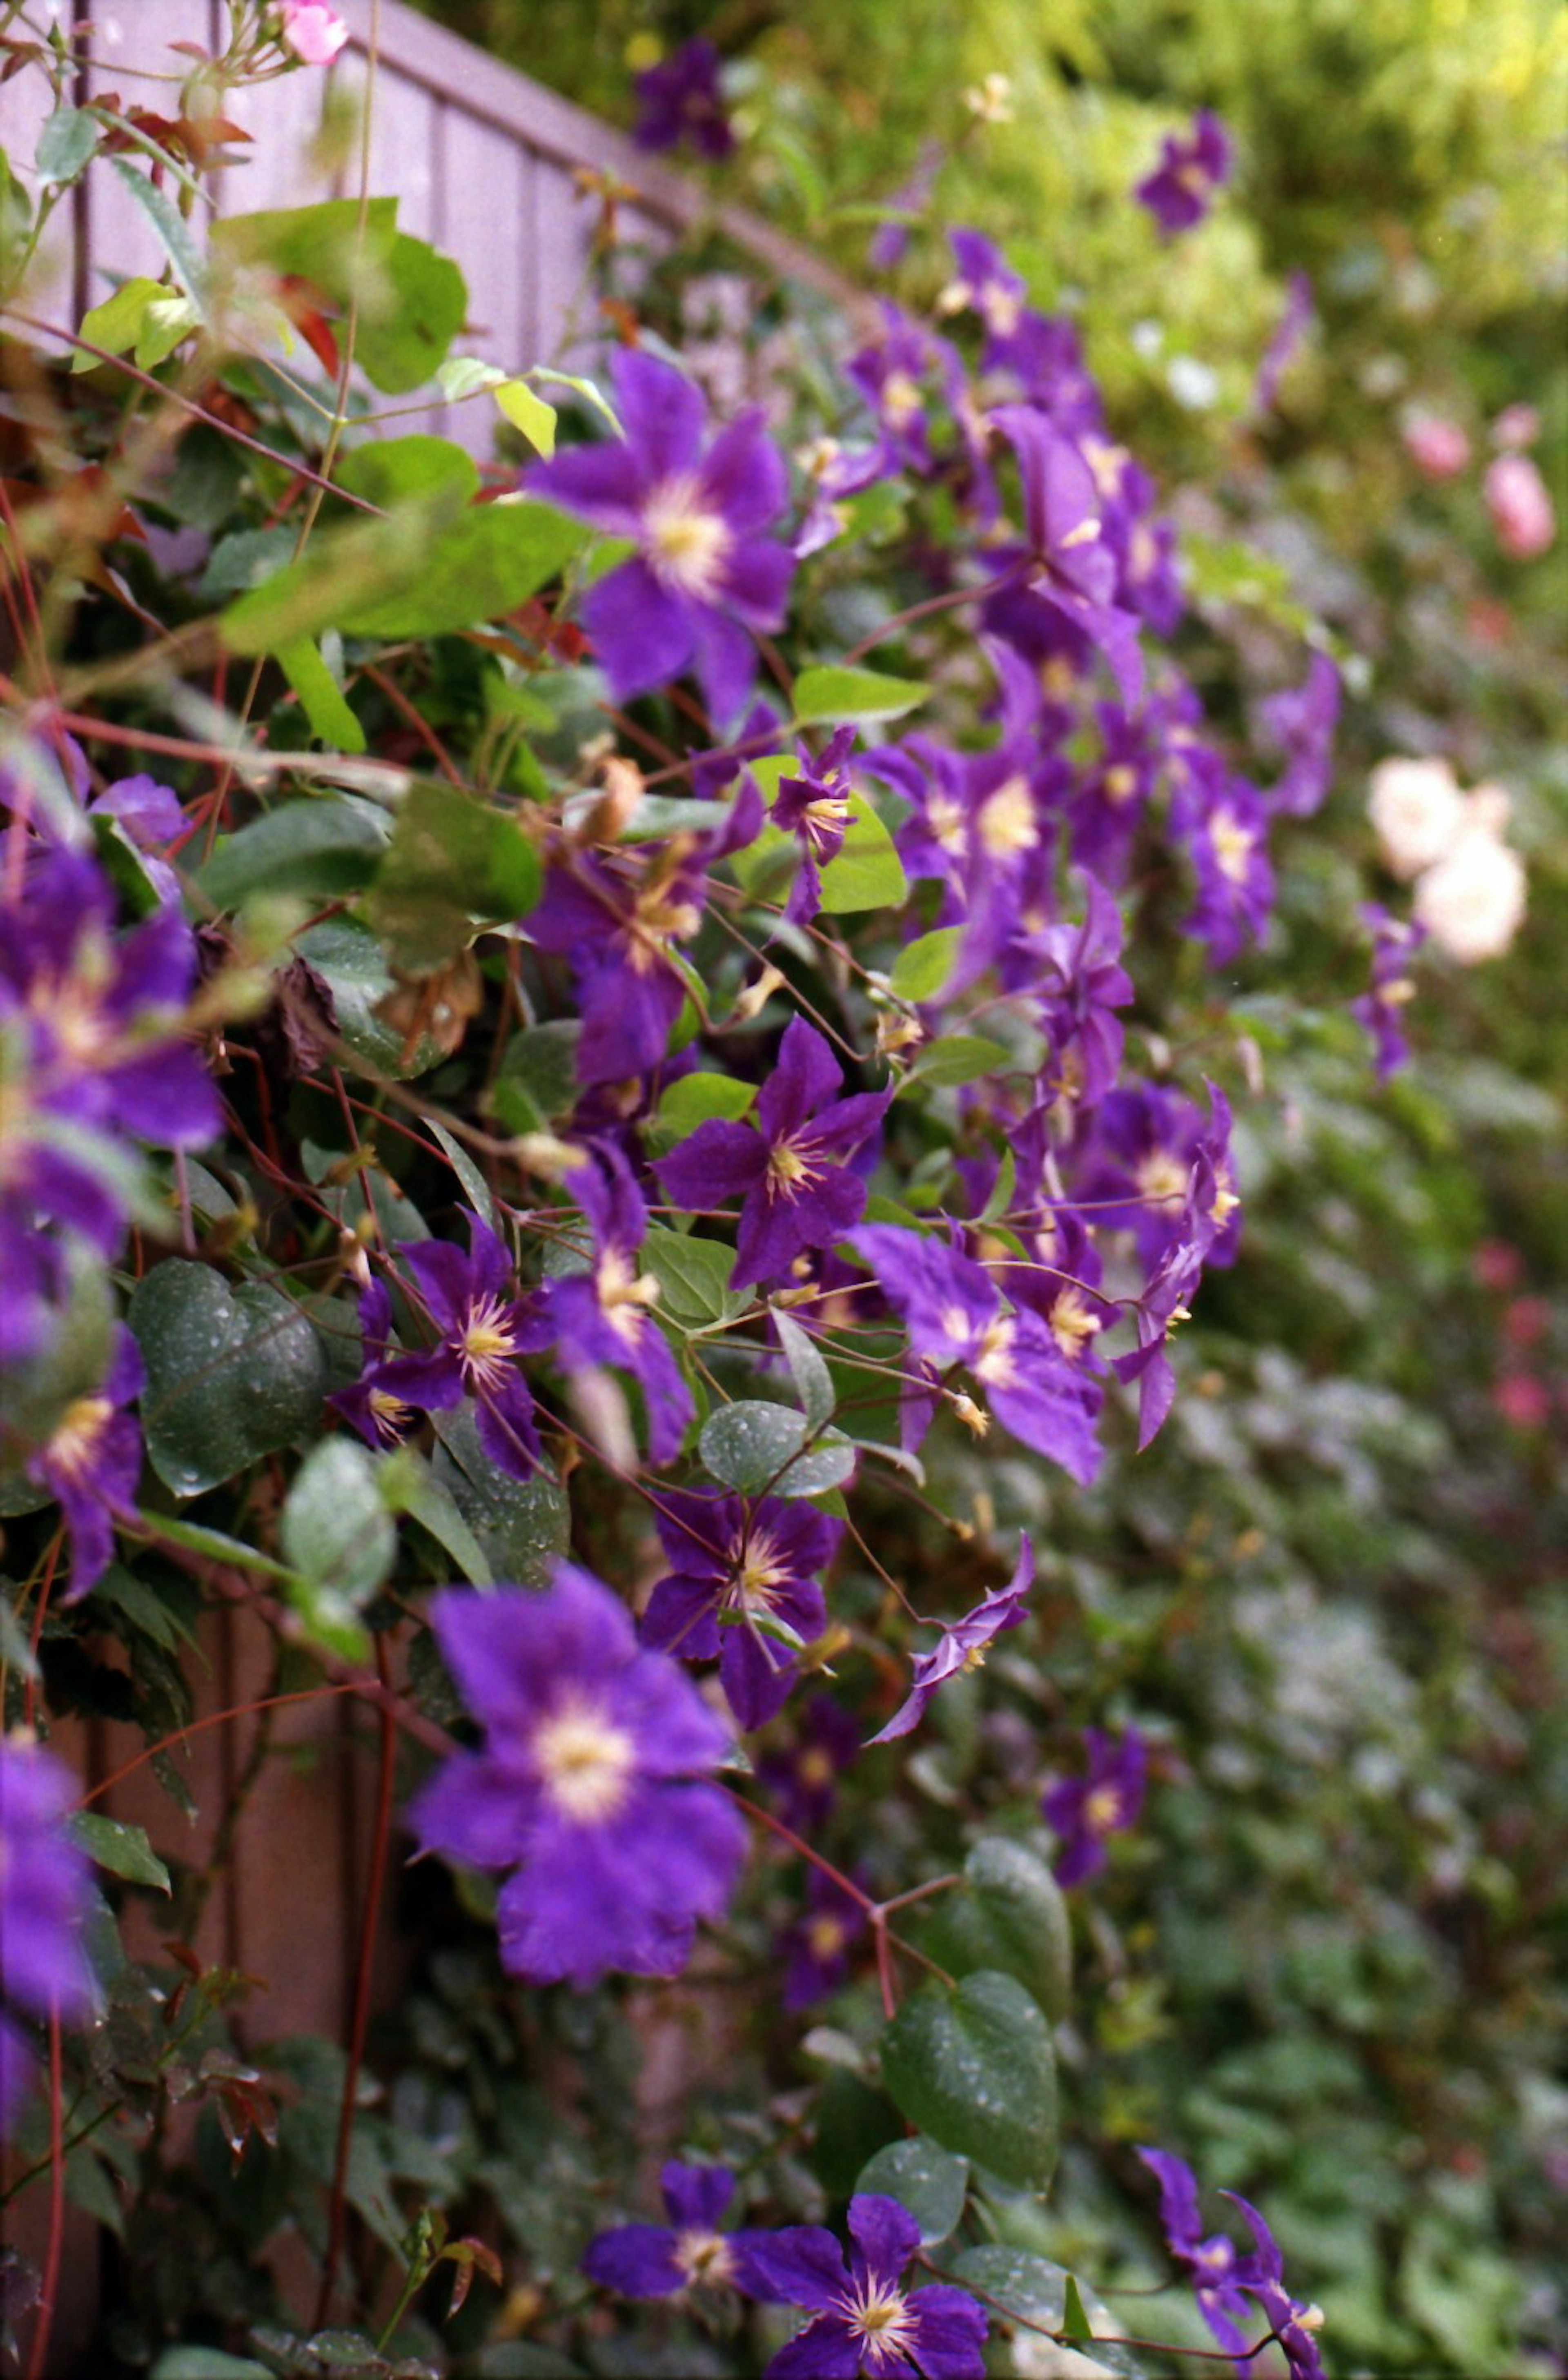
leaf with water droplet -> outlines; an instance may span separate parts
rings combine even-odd
[[[128,1310],[147,1372],[140,1410],[148,1457],[158,1475],[177,1497],[192,1497],[238,1474],[258,1458],[283,1447],[319,1426],[327,1371],[321,1343],[310,1322],[291,1299],[268,1285],[249,1281],[233,1289],[213,1267],[173,1257],[158,1265],[138,1285]]]
[[[1029,1993],[1011,1975],[985,1969],[962,1979],[955,1986],[928,1985],[905,2003],[886,2029],[881,2046],[884,2083],[903,2113],[943,2147],[972,2158],[1004,2180],[1043,2191],[1056,2164],[1059,2127],[1054,2055],[1048,2022]]]

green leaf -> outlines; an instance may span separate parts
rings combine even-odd
[[[134,351],[135,364],[142,370],[153,370],[201,322],[201,314],[193,301],[184,297],[164,294],[147,305]]]
[[[190,231],[176,206],[147,175],[120,156],[109,160],[123,184],[150,220],[182,288],[201,314],[205,273],[202,258]]]
[[[650,1128],[654,1135],[672,1144],[688,1136],[701,1123],[716,1118],[735,1122],[747,1112],[756,1097],[756,1087],[713,1072],[696,1072],[673,1082],[663,1093]]]
[[[585,524],[536,499],[508,495],[469,509],[426,544],[420,567],[378,601],[359,602],[336,622],[346,634],[391,638],[423,638],[455,631],[512,613],[579,553],[592,534]]]
[[[1070,2273],[1065,2280],[1063,2327],[1064,2337],[1071,2341],[1093,2340],[1095,2335],[1085,2310],[1076,2280]]]
[[[899,953],[890,972],[890,988],[897,998],[916,1003],[930,1001],[940,993],[951,974],[964,929],[958,927],[940,928],[915,940]]]
[[[554,407],[537,395],[525,379],[516,378],[500,382],[491,392],[499,409],[542,456],[553,455],[557,418]]]
[[[298,532],[281,524],[268,528],[237,530],[217,538],[197,587],[198,595],[205,601],[213,601],[242,593],[265,582],[288,564],[298,541]]]
[[[747,1400],[720,1406],[703,1425],[698,1446],[701,1460],[714,1479],[738,1492],[752,1493],[764,1489],[782,1498],[811,1497],[845,1484],[856,1468],[857,1450],[838,1432],[828,1432],[809,1452],[801,1452],[808,1431],[803,1416],[789,1407],[764,1401]]]
[[[365,732],[331,674],[317,644],[310,638],[302,638],[279,646],[275,658],[306,713],[313,735],[330,747],[360,755],[366,750]]]
[[[558,1020],[517,1032],[509,1043],[491,1095],[492,1109],[511,1131],[519,1132],[540,1130],[554,1121],[571,1115],[579,1096],[575,1057],[582,1028],[577,1020]]]
[[[67,1829],[97,1865],[124,1879],[170,1893],[173,1886],[166,1867],[152,1850],[144,1827],[80,1810],[72,1815]]]
[[[443,397],[449,402],[459,402],[480,391],[500,385],[507,376],[498,365],[485,359],[468,356],[450,357],[440,367],[435,377]]]
[[[569,1507],[566,1496],[551,1474],[542,1470],[525,1482],[502,1472],[480,1447],[471,1409],[466,1407],[434,1417],[439,1444],[433,1461],[434,1480],[448,1492],[477,1539],[494,1578],[531,1585],[544,1585],[569,1544]]]
[[[451,499],[444,496],[404,508],[386,517],[356,522],[318,534],[306,551],[241,594],[219,617],[219,629],[231,651],[239,655],[266,655],[303,637],[314,637],[332,627],[345,627],[358,608],[385,601],[388,591],[415,586],[439,534],[438,520],[451,510]]]
[[[342,489],[388,511],[399,504],[444,494],[465,505],[478,493],[480,482],[477,466],[464,449],[450,441],[426,434],[413,434],[361,443],[339,460],[335,480]]]
[[[374,1457],[358,1439],[337,1435],[321,1439],[310,1451],[291,1485],[279,1521],[283,1553],[298,1575],[350,1615],[366,1602],[389,1574],[395,1553],[396,1529],[378,1487]]]
[[[160,907],[165,896],[150,878],[142,853],[130,840],[120,822],[103,811],[92,813],[88,820],[97,857],[129,918],[143,919]]]
[[[394,990],[394,980],[378,940],[368,929],[349,918],[328,919],[296,938],[295,947],[300,955],[323,977],[333,993],[341,1043],[371,1072],[407,1080],[431,1069],[444,1053],[429,1035],[421,1035],[405,1056],[405,1037],[378,1014],[380,1005]]]
[[[410,1446],[397,1447],[384,1458],[378,1475],[378,1488],[389,1510],[409,1515],[443,1548],[468,1581],[482,1588],[492,1584],[492,1568],[478,1539],[459,1509],[449,1488],[439,1482],[426,1459]]]
[[[889,831],[864,795],[852,792],[848,797],[849,820],[841,849],[820,871],[820,907],[834,915],[877,908],[901,906],[907,896],[907,880]]]
[[[122,284],[109,298],[85,313],[79,328],[83,337],[116,355],[132,350],[140,337],[148,306],[168,295],[164,284],[144,276],[133,276]],[[79,373],[100,368],[101,358],[79,349],[72,356],[71,370]]]
[[[1039,2255],[1002,2244],[991,2243],[964,2250],[948,2266],[953,2279],[981,2291],[1006,2316],[1051,2333],[1061,2333],[1065,2316],[1065,2289],[1070,2277],[1064,2268]]]
[[[986,1037],[954,1034],[945,1035],[931,1042],[915,1060],[895,1096],[903,1096],[918,1085],[926,1088],[950,1087],[976,1080],[1000,1068],[1006,1069],[1013,1065],[1012,1053],[1002,1044]]]
[[[888,719],[902,716],[929,700],[932,689],[926,684],[849,667],[829,666],[805,669],[796,680],[794,691],[794,722],[796,726],[822,722],[841,723],[851,719]]]
[[[202,893],[220,908],[232,909],[247,898],[264,893],[297,893],[312,899],[358,891],[370,880],[389,840],[392,821],[378,806],[354,797],[338,795],[289,803],[269,812],[220,842],[196,880]]]
[[[489,1185],[468,1152],[442,1124],[432,1118],[428,1120],[429,1128],[445,1153],[473,1208],[482,1221],[494,1232],[499,1227]]]
[[[407,394],[432,380],[464,323],[468,307],[468,288],[459,265],[425,242],[398,230],[381,265],[386,284],[361,311],[355,350],[355,361],[376,388],[385,394]]]
[[[530,382],[564,388],[578,395],[603,419],[617,437],[625,437],[624,428],[616,412],[597,383],[590,378],[571,374],[551,367],[537,365],[530,368],[528,376]]]
[[[64,105],[54,112],[42,128],[35,154],[35,169],[42,183],[63,185],[74,180],[91,157],[99,140],[100,127],[90,112]]]
[[[264,265],[279,275],[301,277],[336,299],[349,295],[360,249],[359,202],[355,197],[286,209],[259,211],[220,217],[212,224],[209,236],[213,249],[232,265]],[[364,208],[363,255],[372,263],[387,256],[396,235],[397,199],[371,198]]]
[[[369,921],[396,965],[414,972],[432,970],[452,959],[470,942],[477,924],[511,922],[533,908],[542,880],[537,856],[514,819],[449,784],[427,780],[412,785],[397,810],[389,844],[364,904]]]
[[[141,1526],[156,1536],[226,1565],[289,1583],[295,1575],[286,1565],[244,1542],[214,1528],[173,1516],[160,1513],[138,1515]]]
[[[809,1334],[783,1307],[772,1307],[772,1319],[810,1433],[815,1433],[825,1425],[837,1401],[829,1368]]]
[[[1005,2180],[1041,2191],[1049,2184],[1056,2163],[1059,2128],[1054,2056],[1049,2026],[1035,2001],[1013,1975],[983,1970],[962,1979],[954,1988],[928,1985],[904,2004],[886,2029],[881,2045],[884,2083],[904,2115],[942,2146],[981,2164]]]
[[[132,1293],[128,1315],[148,1373],[140,1408],[148,1456],[158,1475],[177,1497],[192,1497],[244,1470],[250,1463],[314,1429],[320,1422],[326,1371],[321,1345],[309,1321],[290,1299],[267,1285],[249,1282],[233,1290],[211,1266],[172,1257],[153,1267]]]
[[[1035,1852],[1011,1838],[991,1835],[975,1843],[965,1863],[965,1884],[944,1896],[932,1911],[922,1940],[937,1963],[957,1977],[981,1969],[1006,1973],[1024,1985],[1052,2023],[1063,2022],[1068,2012],[1072,1972],[1071,1925],[1064,1897],[1047,1864]]]
[[[164,2350],[152,2368],[149,2380],[273,2380],[273,2367],[207,2346],[177,2346]]]
[[[648,1231],[640,1251],[643,1263],[660,1282],[659,1312],[680,1327],[689,1329],[718,1321],[732,1321],[753,1302],[752,1292],[733,1290],[729,1284],[735,1263],[734,1251],[720,1243],[697,1234],[686,1235],[656,1226]]]
[[[949,2238],[962,2217],[968,2184],[968,2163],[918,2133],[914,2138],[893,2143],[878,2151],[864,2168],[855,2186],[857,2193],[867,2192],[893,2198],[918,2220],[922,2245],[932,2246]]]

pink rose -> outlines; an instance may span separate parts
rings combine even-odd
[[[1405,421],[1403,432],[1404,445],[1421,472],[1429,479],[1439,480],[1453,478],[1464,470],[1470,459],[1470,444],[1465,433],[1457,423],[1438,415],[1416,413]]]
[[[282,0],[281,39],[301,62],[314,66],[330,66],[349,40],[349,29],[332,7],[321,4],[321,0]]]
[[[1535,463],[1524,454],[1510,453],[1498,455],[1487,468],[1484,484],[1485,500],[1499,540],[1505,552],[1517,559],[1534,558],[1552,544],[1556,530],[1555,514],[1549,491]]]

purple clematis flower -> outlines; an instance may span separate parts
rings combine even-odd
[[[8,2130],[37,2069],[18,2017],[24,2014],[42,2019],[55,2011],[66,2023],[85,2024],[94,2015],[96,1990],[83,1944],[83,1931],[93,1899],[88,1857],[66,1832],[66,1822],[78,1798],[75,1779],[61,1762],[19,1735],[0,1742],[0,1942],[4,1947],[5,2012],[0,2012],[0,2136]]]
[[[945,313],[972,310],[978,316],[987,334],[980,360],[981,371],[1003,370],[1017,363],[1020,354],[1019,331],[1026,322],[1025,283],[990,239],[969,228],[954,228],[949,235],[956,269],[954,277],[941,293],[938,309]]]
[[[583,1989],[614,1970],[668,1977],[687,1962],[697,1920],[716,1920],[727,1905],[746,1844],[743,1819],[710,1779],[729,1750],[729,1737],[674,1661],[638,1645],[626,1610],[596,1578],[563,1561],[545,1593],[514,1587],[439,1593],[431,1605],[432,1628],[462,1696],[487,1730],[482,1751],[456,1750],[410,1806],[409,1824],[424,1848],[480,1868],[509,1871],[497,1902],[501,1956],[506,1970],[539,1984],[565,1979]]]
[[[598,1142],[590,1163],[568,1172],[563,1184],[580,1208],[592,1233],[592,1257],[587,1271],[546,1282],[540,1301],[542,1318],[558,1340],[563,1365],[606,1365],[630,1371],[642,1388],[647,1407],[649,1457],[658,1464],[674,1459],[693,1413],[692,1397],[677,1363],[650,1312],[660,1294],[657,1278],[640,1269],[637,1256],[647,1232],[647,1210],[626,1160],[610,1142]]]
[[[669,2296],[691,2288],[730,2286],[750,2294],[750,2251],[768,2235],[745,2229],[725,2233],[720,2228],[735,2192],[735,2176],[723,2166],[696,2166],[672,2160],[661,2169],[660,2183],[670,2226],[638,2224],[616,2227],[595,2237],[581,2260],[581,2268],[590,2279],[630,2298],[648,2299]]]
[[[1026,529],[1033,567],[1027,589],[1039,607],[1056,613],[1085,635],[1103,654],[1127,706],[1136,704],[1142,690],[1143,672],[1136,615],[1116,605],[1118,565],[1102,534],[1101,507],[1091,468],[1076,443],[1061,434],[1036,407],[1007,404],[994,408],[990,418],[1015,450],[1022,477]]]
[[[853,1245],[876,1274],[884,1294],[906,1319],[911,1351],[924,1369],[906,1399],[905,1436],[917,1444],[936,1406],[933,1375],[962,1364],[985,1391],[995,1415],[1020,1442],[1061,1463],[1082,1486],[1093,1482],[1101,1456],[1093,1428],[1100,1390],[1068,1358],[1042,1317],[1028,1308],[1004,1312],[998,1286],[980,1264],[934,1238],[894,1226],[869,1225],[849,1234]],[[973,1406],[960,1415],[980,1435],[989,1425],[985,1414]]]
[[[1231,141],[1221,120],[1208,109],[1199,109],[1188,135],[1168,135],[1163,141],[1157,169],[1136,186],[1134,196],[1156,219],[1167,237],[1194,227],[1208,213],[1215,190],[1228,178],[1232,164]]]
[[[795,836],[801,856],[784,916],[786,921],[803,925],[816,916],[820,901],[820,868],[840,852],[851,817],[847,764],[857,736],[853,724],[837,729],[818,759],[803,746],[797,747],[802,775],[783,778],[769,814],[774,824]]]
[[[808,1909],[786,1933],[782,1946],[787,1957],[782,2003],[788,2010],[801,2009],[839,1990],[850,1973],[849,1947],[867,1925],[865,1906],[819,1869],[811,1869],[808,1888]]]
[[[852,2198],[847,2216],[852,2243],[847,2257],[832,2232],[818,2227],[799,2227],[763,2236],[753,2247],[750,2262],[757,2295],[810,2309],[812,2318],[769,2363],[763,2380],[983,2380],[987,2317],[979,2302],[959,2289],[942,2283],[906,2291],[900,2287],[903,2273],[919,2247],[919,2225],[900,2204],[879,2194],[860,2193]]]
[[[529,470],[526,488],[614,535],[635,540],[638,554],[598,581],[585,601],[583,621],[619,701],[655,689],[694,666],[715,725],[731,721],[748,698],[756,671],[751,635],[780,627],[794,560],[787,547],[764,534],[788,501],[785,468],[762,429],[760,410],[749,411],[704,445],[705,407],[699,391],[674,367],[639,351],[622,349],[611,365],[616,402],[626,433],[624,443],[573,448]]]
[[[687,41],[667,58],[635,77],[639,111],[633,136],[638,147],[650,152],[672,151],[688,142],[701,156],[719,162],[732,153],[736,143],[722,93],[720,54],[711,41],[699,37]]]
[[[1086,871],[1084,919],[1079,924],[1062,923],[1045,928],[1030,938],[1030,949],[1039,965],[1032,988],[1051,1049],[1048,1075],[1051,1089],[1085,1111],[1098,1105],[1113,1086],[1124,1051],[1124,1030],[1112,1012],[1134,1000],[1134,985],[1118,961],[1123,941],[1122,918],[1111,893]]]
[[[1294,2298],[1284,2286],[1282,2253],[1262,2215],[1237,2192],[1224,2192],[1245,2216],[1255,2240],[1255,2252],[1243,2260],[1238,2269],[1239,2285],[1254,2297],[1285,2356],[1291,2380],[1323,2380],[1322,2367],[1314,2334],[1322,2325],[1323,2315],[1317,2306]]]
[[[909,1733],[918,1722],[939,1688],[954,1675],[982,1666],[987,1646],[998,1635],[1021,1624],[1035,1573],[1030,1538],[1023,1535],[1016,1567],[1006,1586],[990,1591],[980,1604],[958,1621],[942,1629],[940,1644],[933,1652],[915,1657],[911,1692],[890,1721],[868,1742],[880,1744]]]
[[[1371,933],[1373,944],[1370,990],[1352,1003],[1350,1012],[1366,1028],[1373,1040],[1377,1076],[1381,1083],[1407,1061],[1409,1050],[1403,1026],[1404,1011],[1416,990],[1409,973],[1410,959],[1427,935],[1421,924],[1395,919],[1380,904],[1367,904],[1360,912]]]
[[[115,1519],[134,1520],[136,1490],[141,1467],[141,1431],[128,1406],[143,1388],[144,1373],[140,1354],[128,1329],[116,1325],[113,1352],[105,1377],[96,1390],[71,1401],[47,1441],[27,1463],[28,1476],[56,1498],[71,1532],[71,1563],[65,1602],[73,1604],[90,1592],[113,1560]]]
[[[1158,2180],[1161,2195],[1161,2220],[1169,2252],[1193,2278],[1198,2310],[1222,2350],[1240,2359],[1246,2355],[1248,2342],[1241,2325],[1248,2312],[1238,2285],[1243,2258],[1233,2241],[1223,2232],[1203,2237],[1197,2180],[1190,2168],[1173,2154],[1158,2149],[1139,2148],[1136,2155]]]
[[[747,1731],[760,1726],[781,1707],[796,1680],[798,1661],[786,1644],[757,1624],[761,1621],[781,1621],[806,1644],[823,1633],[826,1607],[818,1577],[834,1556],[842,1524],[802,1501],[765,1497],[749,1506],[735,1497],[705,1498],[673,1492],[662,1496],[655,1509],[656,1525],[674,1571],[655,1585],[639,1630],[642,1641],[689,1660],[718,1658],[724,1693],[739,1726]]]
[[[766,1755],[757,1763],[757,1776],[775,1799],[781,1815],[796,1831],[816,1835],[825,1826],[836,1801],[836,1779],[853,1766],[861,1749],[859,1730],[853,1717],[825,1694],[817,1694],[806,1706],[796,1741],[784,1751]]]
[[[655,1168],[666,1194],[675,1204],[702,1210],[730,1197],[743,1197],[732,1284],[738,1289],[776,1279],[805,1249],[829,1246],[845,1234],[865,1208],[866,1184],[844,1161],[873,1137],[892,1097],[892,1088],[833,1099],[844,1077],[825,1038],[796,1015],[785,1030],[776,1068],[759,1092],[755,1126],[711,1118]]]
[[[1169,817],[1172,835],[1187,845],[1197,881],[1197,900],[1181,930],[1205,942],[1211,965],[1227,965],[1247,941],[1261,937],[1272,900],[1273,877],[1267,852],[1269,812],[1262,795],[1247,781],[1228,771],[1217,755],[1197,748],[1190,753],[1172,794]]]
[[[401,1443],[413,1425],[415,1407],[381,1383],[380,1375],[392,1345],[393,1313],[390,1293],[383,1281],[372,1278],[362,1290],[358,1305],[363,1359],[362,1377],[350,1387],[327,1398],[328,1407],[341,1415],[374,1451]]]
[[[363,1386],[395,1397],[403,1405],[430,1414],[450,1410],[473,1398],[480,1443],[498,1467],[516,1478],[528,1478],[541,1461],[532,1397],[513,1359],[549,1344],[550,1331],[534,1309],[506,1294],[513,1286],[513,1264],[499,1239],[472,1213],[468,1217],[470,1248],[467,1257],[453,1244],[433,1239],[400,1244],[397,1250],[440,1336],[433,1349],[393,1356],[373,1368]]]
[[[1259,708],[1266,728],[1285,755],[1286,770],[1266,796],[1269,808],[1277,814],[1304,818],[1315,813],[1326,796],[1331,773],[1333,736],[1341,704],[1340,674],[1325,654],[1313,653],[1304,685],[1268,697]]]
[[[1136,1729],[1130,1726],[1118,1741],[1092,1727],[1085,1730],[1084,1741],[1088,1755],[1088,1774],[1082,1779],[1064,1779],[1050,1789],[1041,1801],[1042,1815],[1064,1841],[1053,1871],[1063,1886],[1080,1883],[1105,1866],[1105,1842],[1112,1834],[1132,1828],[1141,1813],[1146,1785],[1147,1755],[1143,1738]]]
[[[1076,863],[1115,886],[1124,879],[1133,843],[1154,788],[1160,762],[1161,707],[1156,701],[1134,716],[1112,703],[1095,706],[1100,738],[1100,758],[1080,783],[1067,820]]]

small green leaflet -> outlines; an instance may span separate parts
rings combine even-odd
[[[796,680],[794,691],[794,724],[840,723],[851,719],[882,720],[901,716],[927,702],[932,689],[926,684],[846,666],[808,667]]]
[[[68,1830],[97,1865],[125,1880],[148,1886],[168,1895],[173,1889],[167,1868],[152,1850],[145,1828],[90,1812],[78,1812],[70,1818]]]
[[[491,391],[498,408],[541,455],[548,458],[553,455],[557,417],[554,408],[536,394],[525,379],[517,378],[503,381]]]
[[[898,999],[918,1003],[937,997],[950,977],[963,934],[962,927],[941,928],[918,938],[900,953],[890,972],[890,988]]]
[[[307,636],[278,646],[275,658],[307,716],[312,735],[335,748],[360,755],[367,749],[363,729],[327,667],[317,642]]]

